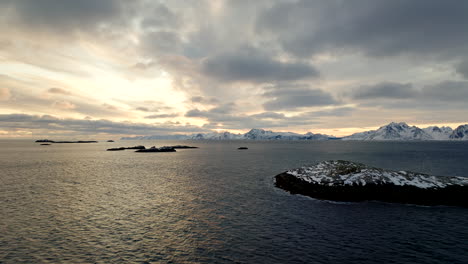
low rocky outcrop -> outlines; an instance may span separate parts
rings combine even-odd
[[[173,145],[175,146],[169,146],[175,149],[195,149],[199,147],[194,146],[178,145]]]
[[[359,201],[374,200],[388,202],[428,205],[451,205],[468,207],[468,177],[435,176],[419,173],[404,171],[394,171],[371,167],[364,164],[338,160],[339,161],[324,161],[311,166],[289,170],[276,176],[275,181],[276,186],[292,193],[305,195],[319,199],[339,201]]]
[[[40,139],[42,140],[37,140],[34,142],[43,143],[43,142],[50,143],[98,143],[98,141],[80,141],[82,140],[78,141],[56,141],[45,139]]]
[[[136,145],[138,146],[128,147],[123,148],[126,149],[135,149],[139,150],[146,149],[145,146],[141,145]]]
[[[37,143],[38,143],[45,142],[43,143],[50,142],[54,142],[52,140],[44,139],[40,139],[35,141]]]
[[[122,151],[128,149],[144,150],[145,148],[145,146],[139,145],[137,146],[130,147],[126,147],[110,148],[106,150],[108,151]]]
[[[165,146],[158,148],[154,146],[153,147],[146,149],[141,149],[134,152],[176,152],[176,151],[173,147],[167,146]]]
[[[118,148],[110,148],[106,150],[108,151],[122,151],[126,149],[125,147],[120,147]]]
[[[147,150],[145,146],[139,145],[138,146],[130,147],[108,148],[107,151],[120,151],[128,149],[133,149],[138,150],[135,152],[175,152],[177,148],[178,149],[195,149],[199,147],[181,145],[167,146],[162,147],[158,148],[154,146],[148,149]]]

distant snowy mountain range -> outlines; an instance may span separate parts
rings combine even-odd
[[[250,131],[244,134],[236,134],[228,132],[222,132],[200,133],[189,135],[176,135],[158,136],[160,135],[150,136],[124,137],[123,136],[122,140],[147,140],[168,139],[179,140],[183,139],[202,140],[321,140],[338,139],[337,137],[320,134],[316,134],[309,132],[305,134],[301,134],[290,132],[275,132],[267,130],[261,129],[251,129]]]
[[[335,140],[339,139],[344,140],[383,141],[405,141],[438,140],[468,140],[468,124],[460,126],[454,130],[449,127],[441,127],[433,126],[421,129],[415,126],[410,126],[403,122],[397,123],[393,122],[376,130],[367,131],[340,138],[322,134],[316,134],[309,132],[305,134],[301,134],[290,132],[277,132],[261,129],[252,129],[248,132],[244,134],[236,134],[228,132],[222,132],[200,133],[188,135],[167,135],[163,136],[159,135],[149,136],[126,137],[120,138],[123,140],[159,140],[163,139],[178,140],[183,140],[187,139],[196,140]]]
[[[421,129],[415,126],[410,126],[403,122],[397,123],[393,122],[384,126],[383,126],[376,130],[367,131],[358,133],[342,138],[342,140],[358,140],[373,141],[396,140],[401,140],[405,141],[412,140],[468,140],[468,125],[462,125],[454,130],[449,127],[441,127],[433,126]]]

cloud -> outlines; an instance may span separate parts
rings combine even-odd
[[[148,31],[153,31],[163,29],[171,29],[178,28],[181,24],[181,18],[174,13],[173,10],[169,9],[167,6],[160,3],[156,3],[150,10],[151,16],[146,18],[142,19],[140,25],[143,30]]]
[[[146,107],[137,107],[136,110],[146,112],[150,112],[150,109]]]
[[[115,106],[110,104],[105,103],[101,105],[105,108],[105,109],[114,111],[119,110],[119,108]]]
[[[161,112],[165,112],[173,110],[173,107],[168,106],[163,102],[147,100],[143,101],[132,101],[118,100],[121,102],[128,105],[138,111],[147,113],[152,112],[157,113]]]
[[[235,81],[247,81],[259,83],[273,83],[279,81],[292,81],[315,78],[319,76],[319,72],[314,67],[308,63],[298,62],[284,62],[277,60],[260,50],[249,47],[245,47],[232,52],[228,52],[212,56],[203,61],[202,66],[203,73],[213,78],[228,82]]]
[[[172,118],[177,117],[180,115],[177,113],[172,113],[168,114],[156,114],[143,117],[146,119],[151,119],[168,118]]]
[[[326,92],[319,89],[314,89],[307,86],[301,85],[282,85],[267,88],[267,89],[263,94],[264,99],[265,98],[269,100],[263,104],[264,109],[269,110],[293,110],[301,108],[319,106],[323,106],[339,104],[337,100],[333,98],[333,96]]]
[[[307,112],[297,114],[290,116],[277,112],[263,112],[250,115],[233,111],[226,113],[220,113],[215,108],[207,110],[192,109],[185,114],[186,117],[199,118],[205,119],[208,122],[202,127],[212,129],[248,129],[258,127],[266,128],[298,126],[308,126],[320,123],[320,119],[323,117],[338,117],[350,115],[355,109],[351,107],[337,107],[331,109]]]
[[[53,107],[58,108],[64,110],[68,110],[75,109],[76,107],[76,105],[70,102],[66,101],[54,101],[52,105]]]
[[[461,75],[463,78],[468,79],[468,58],[456,65],[456,69],[457,73]]]
[[[422,92],[422,96],[424,101],[428,103],[433,102],[450,102],[454,103],[457,102],[465,104],[468,97],[468,81],[444,81],[439,83],[423,87]],[[430,100],[429,102],[424,100]],[[449,109],[450,107],[445,106]]]
[[[164,123],[148,124],[125,122],[115,122],[102,119],[98,120],[59,118],[54,116],[46,115],[7,114],[0,115],[0,126],[2,130],[11,131],[15,131],[19,129],[37,130],[46,131],[61,131],[72,135],[93,134],[129,134],[146,135],[162,133],[195,132],[206,132],[207,130],[196,126],[186,125],[182,125],[175,123],[168,122]]]
[[[379,0],[366,0],[348,1],[330,0],[314,1],[300,0],[302,1],[279,2],[262,14],[257,24],[258,33],[273,35],[280,43],[285,50],[299,57],[309,56],[322,52],[359,51],[371,56],[391,56],[405,54],[411,54],[423,56],[437,56],[441,55],[458,56],[463,51],[467,51],[468,36],[465,31],[468,24],[468,2],[453,0],[444,1],[434,0],[416,0],[412,1],[398,0],[393,1]]]
[[[71,95],[72,93],[64,89],[60,88],[52,88],[48,89],[49,94],[50,93],[57,94],[67,95]]]
[[[283,119],[287,117],[285,115],[281,113],[271,112],[262,112],[264,113],[255,114],[250,116],[250,117],[262,119]]]
[[[343,106],[345,107],[339,107],[331,109],[307,112],[302,113],[295,116],[296,120],[298,118],[308,119],[312,118],[329,117],[335,117],[348,116],[357,109],[353,107]]]
[[[0,101],[5,101],[10,99],[11,97],[11,93],[9,89],[4,87],[3,87],[1,88],[0,89]]]
[[[412,84],[408,83],[403,84],[399,83],[391,82],[383,82],[377,84],[371,85],[367,85],[359,87],[355,91],[351,92],[351,96],[355,99],[364,99],[387,98],[391,98],[400,99],[411,98],[418,94],[418,91],[414,89]]]
[[[148,55],[153,56],[163,54],[167,55],[169,53],[175,53],[179,52],[182,46],[182,41],[177,33],[178,32],[166,31],[158,31],[154,32],[149,32],[143,36],[140,40]]]
[[[130,4],[120,0],[102,0],[98,1],[90,0],[71,1],[51,0],[22,0],[20,1],[6,0],[0,3],[0,5],[9,12],[5,16],[17,24],[29,29],[51,30],[63,34],[67,34],[76,30],[85,31],[94,31],[100,26],[114,22],[123,21],[126,10],[130,10],[129,6]],[[134,6],[140,1],[132,1]]]
[[[213,97],[209,98],[208,98],[201,96],[194,96],[190,98],[191,102],[195,103],[210,104],[218,104],[219,102],[219,100]]]
[[[466,33],[468,4],[463,1],[416,0],[412,1],[357,0],[353,1],[334,0],[224,1],[191,1],[103,0],[99,1],[21,0],[0,0],[1,58],[8,81],[1,78],[0,100],[2,112],[46,113],[60,115],[90,116],[115,120],[139,118],[149,123],[159,118],[176,122],[207,121],[206,127],[236,129],[255,127],[282,127],[322,123],[349,124],[353,121],[358,126],[371,117],[352,114],[375,110],[383,110],[370,116],[379,123],[385,118],[414,115],[414,119],[432,115],[435,111],[463,116],[465,110],[466,84],[462,79],[468,79],[468,37]],[[180,103],[168,106],[159,98],[158,89],[180,95]],[[143,94],[131,94],[131,98],[115,98],[141,84]],[[114,76],[122,76],[130,81],[116,84]],[[94,92],[92,86],[102,90]],[[156,101],[144,101],[152,97]]]
[[[449,102],[453,103],[462,102],[466,102],[466,98],[468,98],[468,81],[453,81],[447,80],[437,83],[423,86],[416,89],[413,84],[408,83],[385,82],[372,85],[365,85],[349,93],[352,98],[362,100],[368,100],[374,103],[378,104],[379,100],[397,100],[402,102],[404,98],[407,102],[414,105],[415,107],[420,104],[425,105],[432,103],[443,102],[446,108],[451,108],[444,103]]]

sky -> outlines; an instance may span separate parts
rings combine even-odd
[[[86,0],[74,1],[52,0],[0,0],[0,137],[101,138],[114,136],[184,134],[215,131],[245,132],[253,128],[303,133],[309,132],[341,136],[375,128],[393,121],[424,127],[434,125],[455,127],[468,122],[468,1],[450,0],[352,0],[267,0],[173,0],[169,1],[143,0]]]

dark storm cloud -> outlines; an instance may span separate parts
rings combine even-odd
[[[97,1],[93,0],[68,1],[56,0],[24,0],[16,1],[10,0],[0,1],[0,6],[7,10],[6,15],[14,21],[30,28],[43,28],[49,30],[55,30],[63,32],[71,31],[76,29],[85,30],[94,30],[96,26],[105,23],[114,22],[123,18],[124,13],[131,11],[130,5],[136,5],[138,1],[132,1],[132,4],[125,1],[115,0],[101,0]]]
[[[355,99],[362,99],[385,98],[393,98],[400,99],[411,98],[418,94],[418,91],[413,88],[412,84],[408,83],[404,84],[392,82],[377,83],[379,84],[363,86],[359,88],[352,92],[352,97]]]
[[[202,132],[207,130],[194,126],[172,123],[144,124],[139,123],[121,122],[115,122],[103,119],[99,120],[79,119],[63,119],[48,115],[38,116],[40,115],[12,114],[5,114],[0,116],[0,126],[2,130],[11,131],[19,129],[65,131],[69,131],[73,133],[88,134],[104,133],[113,134],[142,134],[161,133],[192,132]]]
[[[349,50],[361,51],[372,56],[387,56],[403,54],[416,54],[425,56],[442,55],[456,56],[467,49],[468,35],[466,31],[468,24],[468,2],[455,0],[442,1],[438,0],[395,0],[391,1],[383,0],[365,0],[347,1],[333,0],[311,1],[303,0],[294,2],[280,3],[275,5],[260,17],[257,24],[257,32],[272,34],[278,39],[284,49],[299,57],[308,56],[321,52]]]
[[[228,52],[212,56],[205,60],[202,65],[202,70],[204,74],[223,81],[247,81],[261,83],[266,82],[271,83],[279,81],[293,81],[318,77],[319,73],[313,66],[307,63],[297,62],[284,62],[273,59],[270,55],[263,53],[263,51],[248,47],[232,52]]]
[[[333,105],[339,102],[335,99],[328,93],[319,89],[312,89],[307,86],[299,85],[294,86],[288,85],[284,85],[282,86],[269,87],[263,95],[263,96],[269,100],[262,106],[267,110],[294,110],[300,108],[308,107],[321,106]]]

